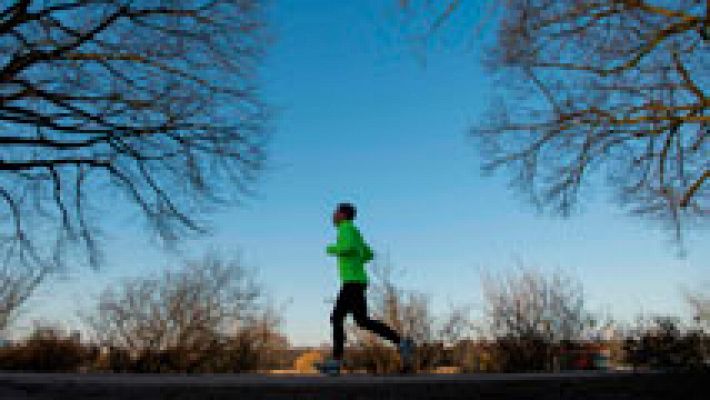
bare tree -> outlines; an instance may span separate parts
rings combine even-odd
[[[542,340],[552,342],[578,340],[586,328],[593,323],[592,315],[586,310],[582,285],[579,281],[561,272],[557,272],[547,275],[535,269],[521,267],[513,273],[499,276],[488,274],[483,276],[483,294],[488,326],[493,337]]]
[[[12,322],[17,315],[19,310],[34,291],[47,277],[48,268],[37,266],[31,268],[19,267],[14,263],[5,260],[0,268],[0,333],[4,332]]]
[[[261,351],[272,351],[271,345],[282,341],[277,329],[279,322],[278,315],[272,310],[263,306],[263,293],[246,270],[240,266],[238,260],[227,260],[215,255],[209,255],[198,261],[187,262],[181,269],[166,271],[159,277],[127,280],[115,287],[106,289],[101,296],[97,310],[86,317],[87,324],[99,344],[125,350],[137,358],[175,353],[186,360],[178,366],[180,370],[210,365],[212,369],[220,361],[228,362],[232,355],[242,356],[241,360],[255,366],[255,354]]]
[[[512,170],[513,184],[529,195],[535,205],[567,215],[579,203],[581,190],[598,173],[604,174],[622,205],[634,213],[672,223],[679,238],[684,222],[704,221],[708,214],[708,125],[709,121],[707,88],[709,4],[702,0],[657,1],[631,0],[596,1],[592,0],[507,0],[493,3],[496,11],[489,16],[498,26],[492,45],[486,47],[487,64],[498,79],[496,86],[500,96],[492,105],[488,118],[472,130],[474,137],[478,139],[488,172],[503,168]],[[430,34],[473,3],[448,0],[435,3],[428,27]],[[423,7],[421,2],[405,1],[406,8]]]
[[[521,267],[517,271],[497,276],[489,274],[482,277],[484,308],[489,334],[495,341],[492,347],[495,369],[501,371],[515,371],[552,370],[556,368],[556,354],[562,349],[574,346],[582,337],[585,330],[595,324],[592,316],[586,309],[584,302],[584,295],[581,283],[568,275],[558,271],[551,274],[546,274],[536,269]]]
[[[199,217],[213,206],[234,201],[249,188],[264,159],[267,113],[257,94],[255,74],[264,45],[262,6],[259,0],[20,0],[4,2],[0,9],[0,209],[0,245],[13,251],[20,262],[61,261],[70,248],[79,248],[93,266],[101,262],[97,236],[101,222],[121,204],[131,203],[159,238],[169,242],[188,232],[204,232],[206,228]]]

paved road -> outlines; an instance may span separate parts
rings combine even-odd
[[[316,375],[291,375],[285,374],[273,375],[251,374],[128,374],[94,373],[90,374],[74,373],[44,373],[0,372],[0,383],[10,381],[29,384],[56,383],[126,385],[152,385],[223,386],[284,385],[351,385],[441,383],[452,382],[520,381],[601,378],[612,376],[637,375],[642,373],[620,372],[576,371],[572,372],[552,373],[479,374],[424,374],[402,375],[372,375],[360,374],[331,377]],[[651,371],[642,374],[653,374]]]
[[[515,374],[423,375],[383,376],[352,375],[335,378],[319,376],[294,375],[290,376],[245,374],[237,375],[217,374],[195,375],[165,374],[73,374],[11,373],[0,373],[0,400],[19,400],[59,399],[63,400],[106,399],[154,400],[159,399],[187,400],[192,399],[377,399],[539,399],[543,400],[576,399],[608,399],[681,400],[706,399],[709,379],[695,375],[673,375],[657,373],[578,372],[548,374]]]

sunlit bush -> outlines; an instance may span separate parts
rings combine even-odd
[[[102,347],[111,349],[100,364],[113,371],[154,372],[233,372],[261,370],[277,365],[282,351],[287,349],[288,343],[280,331],[279,313],[266,305],[263,291],[237,260],[226,260],[211,253],[200,260],[188,262],[176,269],[168,269],[160,275],[122,281],[103,292],[97,309],[86,317],[86,321],[96,340]]]
[[[298,357],[295,361],[293,367],[298,373],[312,373],[316,372],[314,365],[315,363],[320,362],[324,359],[324,355],[318,351],[313,350],[305,352]]]

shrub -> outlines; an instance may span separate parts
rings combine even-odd
[[[242,267],[238,260],[227,260],[209,253],[202,260],[187,262],[177,269],[168,270],[157,276],[122,281],[103,292],[97,309],[87,317],[86,321],[100,344],[111,349],[100,365],[115,371],[150,372],[236,372],[260,370],[277,364],[288,344],[284,336],[279,332],[280,318],[276,311],[264,305],[265,296],[248,271]]]
[[[81,344],[76,338],[68,337],[55,328],[35,328],[29,338],[18,344],[0,349],[0,369],[45,372],[66,372],[75,371],[82,365],[95,356],[95,352]]]
[[[295,361],[293,367],[298,373],[311,373],[315,372],[314,363],[321,362],[324,358],[322,353],[318,351],[313,350],[305,352],[298,357]]]
[[[348,368],[355,370],[364,370],[372,374],[389,374],[398,372],[400,369],[400,363],[398,355],[393,347],[378,341],[371,341],[364,344],[360,343],[357,347],[346,350]]]
[[[678,322],[672,318],[666,317],[653,318],[651,327],[644,328],[638,336],[627,338],[625,343],[626,361],[635,367],[642,366],[659,369],[708,369],[707,360],[710,360],[710,337],[702,331],[698,330],[681,331],[678,326]]]

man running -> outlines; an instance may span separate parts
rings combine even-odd
[[[382,322],[368,318],[367,312],[366,291],[368,279],[363,265],[373,259],[373,253],[352,221],[356,218],[356,207],[349,203],[340,203],[333,214],[333,222],[337,229],[337,242],[326,247],[327,255],[336,256],[338,260],[339,274],[342,285],[330,318],[332,326],[333,344],[332,359],[316,365],[321,372],[331,375],[338,375],[341,369],[345,338],[343,322],[348,314],[352,313],[355,323],[361,328],[366,329],[390,341],[398,346],[400,357],[404,366],[410,366],[414,350],[414,342],[408,338],[402,338],[393,330]]]

